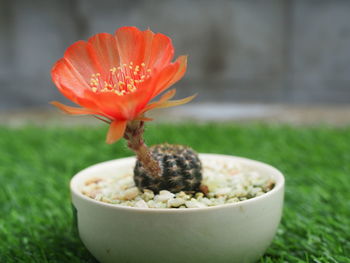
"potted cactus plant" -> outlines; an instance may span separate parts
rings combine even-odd
[[[147,147],[143,137],[145,123],[152,120],[145,115],[152,109],[176,106],[191,101],[195,96],[172,101],[176,90],[165,91],[185,75],[187,64],[187,56],[181,56],[173,63],[174,50],[170,37],[149,30],[142,31],[134,27],[122,27],[114,34],[100,33],[85,41],[79,41],[70,46],[52,68],[52,79],[61,93],[81,107],[72,107],[56,102],[51,103],[68,114],[79,115],[91,115],[109,124],[106,141],[111,144],[123,138],[136,156],[93,165],[75,175],[71,181],[72,202],[77,211],[79,235],[86,246],[97,259],[103,262],[254,262],[261,256],[271,242],[280,220],[283,202],[284,180],[281,173],[269,165],[238,157],[210,154],[198,154],[188,146],[163,144]],[[152,100],[161,95],[158,101]]]

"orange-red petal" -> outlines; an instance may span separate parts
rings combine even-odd
[[[160,99],[159,98],[159,102],[163,102],[168,100],[174,97],[176,93],[176,89],[171,89],[173,90],[168,91],[162,95]]]
[[[149,121],[153,121],[155,119],[146,117],[143,116],[139,116],[141,117],[137,117],[135,120],[147,122]]]
[[[89,109],[83,108],[81,108],[68,106],[56,101],[49,102],[58,108],[68,114],[75,115],[81,115],[96,114],[100,114],[97,112]]]
[[[118,49],[120,57],[121,64],[128,64],[132,62],[136,65],[140,65],[143,61],[142,62],[144,52],[145,44],[145,38],[140,30],[135,27],[121,27],[115,32],[115,36],[117,41]]]
[[[128,64],[132,62],[136,65],[140,65],[141,63],[145,63],[146,67],[154,69],[155,68],[161,69],[162,68],[169,64],[174,55],[174,50],[171,39],[165,35],[160,33],[155,33],[148,29],[149,30],[142,31],[135,27],[122,27],[116,31],[115,35],[117,40],[119,53],[120,54],[121,64]]]
[[[175,63],[179,63],[179,67],[177,72],[173,76],[171,80],[168,84],[168,86],[170,86],[174,84],[182,78],[186,72],[187,68],[187,56],[179,56]]]
[[[194,99],[197,95],[197,94],[190,96],[182,99],[170,101],[169,100],[163,101],[159,101],[151,103],[146,106],[142,112],[143,113],[150,110],[158,108],[164,108],[177,106],[188,103],[189,102]]]
[[[117,141],[123,137],[126,128],[127,122],[128,121],[122,121],[114,120],[110,125],[107,135],[106,142],[109,144],[111,144]]]
[[[83,41],[78,41],[69,47],[66,51],[64,57],[69,64],[81,75],[83,79],[85,79],[86,83],[89,83],[91,78],[92,74],[99,73],[103,74],[105,71],[91,43]]]
[[[159,100],[155,102],[153,102],[149,104],[145,107],[144,106],[143,110],[140,112],[143,113],[149,110],[154,108],[155,106],[165,102],[174,97],[176,93],[176,89],[172,89],[161,96]]]
[[[104,73],[107,74],[111,68],[119,66],[120,62],[117,43],[115,38],[113,35],[106,33],[100,33],[91,37],[88,41],[92,46],[94,50],[98,60],[100,64],[103,68],[104,69]]]
[[[193,100],[197,95],[198,94],[195,94],[193,95],[182,99],[170,101],[165,101],[167,102],[162,103],[155,107],[153,108],[165,108],[177,106],[185,104]]]
[[[119,96],[116,94],[108,92],[109,93],[100,93],[86,92],[85,97],[93,101],[103,112],[103,113],[116,119],[127,120],[133,120],[147,104],[152,98],[152,91],[155,86],[155,84],[151,78],[139,84],[138,89],[134,92],[130,93],[123,96]]]
[[[52,79],[55,84],[62,94],[70,100],[83,107],[84,108],[88,108],[95,111],[100,111],[99,109],[93,101],[85,96],[86,92],[91,92],[85,80],[75,68],[63,58],[56,62],[52,69],[51,73]]]
[[[180,56],[174,63],[170,64],[160,72],[158,76],[157,85],[152,96],[153,97],[155,97],[161,93],[175,83],[182,78],[186,71],[187,65],[187,56]]]
[[[169,64],[172,59],[174,55],[174,50],[171,39],[165,35],[160,33],[155,34],[151,30],[147,29],[149,30],[144,31],[145,43],[145,51],[143,60],[146,65],[146,67],[151,68],[164,68],[168,64]]]

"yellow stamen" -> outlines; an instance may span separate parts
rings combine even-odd
[[[89,83],[91,91],[95,93],[99,93],[112,92],[119,96],[123,96],[127,94],[135,92],[138,88],[138,85],[146,79],[150,77],[151,69],[145,69],[145,63],[141,63],[140,65],[136,65],[135,66],[133,62],[129,62],[129,65],[124,64],[111,68],[106,75],[102,77],[100,73],[95,73],[91,75],[91,78]]]

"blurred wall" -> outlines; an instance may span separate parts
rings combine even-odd
[[[344,0],[231,0],[195,0],[191,1],[177,0],[94,1],[90,0],[0,0],[0,109],[7,109],[23,107],[46,107],[48,101],[62,98],[51,83],[49,74],[52,64],[63,55],[64,49],[79,39],[85,39],[98,32],[112,32],[120,26],[134,25],[146,30],[148,26],[154,31],[164,33],[172,37],[178,55],[189,54],[189,70],[183,81],[177,84],[179,97],[199,92],[200,96],[195,101],[286,103],[324,103],[329,104],[350,103],[350,1]]]

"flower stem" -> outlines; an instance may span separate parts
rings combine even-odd
[[[147,146],[144,141],[143,137],[144,129],[144,121],[132,121],[127,124],[126,130],[124,136],[128,143],[127,144],[130,149],[134,151],[138,159],[146,170],[148,174],[154,177],[159,177],[161,173],[161,169],[158,163],[153,158]]]

